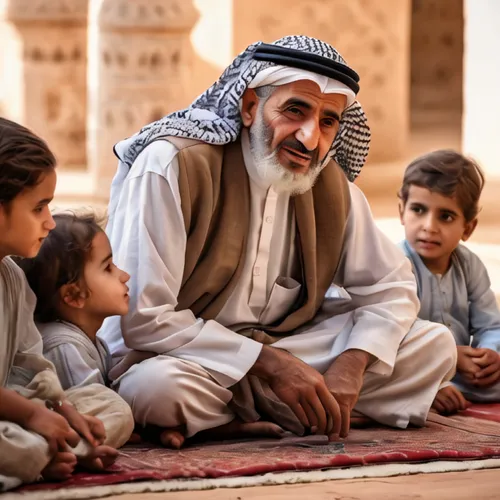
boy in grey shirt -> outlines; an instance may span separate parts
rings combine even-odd
[[[452,413],[466,408],[470,402],[500,402],[500,313],[485,266],[476,255],[460,243],[469,239],[477,224],[478,202],[484,183],[484,175],[477,164],[454,151],[440,150],[423,156],[415,160],[407,167],[399,195],[400,200],[399,209],[406,239],[400,244],[412,263],[418,287],[418,293],[421,303],[420,318],[444,324],[451,330],[456,340],[458,353],[457,373],[453,381],[442,385],[432,406],[440,413]]]

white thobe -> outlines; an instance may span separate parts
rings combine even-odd
[[[295,250],[295,218],[290,196],[285,193],[278,194],[259,177],[250,152],[247,134],[242,133],[243,156],[249,176],[251,208],[250,225],[244,268],[239,282],[215,320],[203,321],[188,310],[175,311],[182,278],[187,238],[182,214],[178,180],[177,148],[167,141],[156,141],[142,151],[130,169],[121,163],[112,185],[107,232],[110,239],[117,265],[130,273],[130,313],[121,320],[109,317],[100,332],[115,359],[120,359],[130,349],[155,352],[161,356],[134,367],[120,380],[119,391],[133,406],[136,421],[167,425],[165,420],[153,422],[151,403],[143,402],[134,395],[141,381],[147,379],[137,373],[162,361],[196,370],[198,383],[202,378],[213,380],[222,388],[229,388],[246,375],[260,354],[262,344],[236,333],[245,328],[269,325],[287,313],[297,300],[302,284],[297,281],[298,259]],[[363,349],[378,360],[368,368],[371,373],[387,378],[393,374],[399,346],[415,322],[419,305],[411,267],[404,254],[377,229],[364,196],[355,185],[349,184],[351,204],[344,237],[343,251],[335,279],[327,295],[323,308],[312,323],[300,329],[301,333],[281,340],[273,345],[287,350],[323,373],[340,353],[348,349]],[[429,325],[450,347],[444,355],[440,373],[426,391],[425,402],[418,411],[421,420],[443,378],[450,371],[449,358],[454,358],[454,350],[446,328]],[[188,434],[211,426],[206,416],[199,415],[197,426],[188,427]],[[407,426],[410,416],[392,419],[396,425]],[[227,403],[231,393],[218,391],[221,399]],[[233,417],[227,410],[217,424]],[[165,406],[156,413],[165,415]],[[152,382],[148,393],[155,392]],[[195,391],[194,385],[189,385],[189,391]],[[205,396],[213,390],[206,387]]]

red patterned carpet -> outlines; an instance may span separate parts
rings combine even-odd
[[[379,427],[352,430],[347,439],[340,442],[328,442],[325,436],[311,436],[303,438],[289,437],[279,440],[257,440],[206,444],[187,447],[179,451],[166,450],[145,444],[124,446],[118,461],[108,472],[101,474],[78,473],[64,483],[45,483],[26,486],[16,491],[27,491],[115,484],[134,481],[175,479],[180,478],[212,478],[236,476],[248,476],[270,472],[315,470],[336,467],[345,467],[387,463],[482,459],[500,457],[500,404],[492,405],[477,405],[455,417],[444,417],[432,414],[425,428],[401,430]]]

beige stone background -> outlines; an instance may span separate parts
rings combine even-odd
[[[59,181],[54,204],[58,206],[92,205],[105,208],[116,163],[112,150],[113,144],[137,131],[140,127],[172,111],[186,106],[212,83],[237,53],[256,40],[269,42],[288,34],[310,34],[333,44],[361,76],[360,99],[374,134],[369,160],[357,182],[366,193],[379,226],[396,242],[403,236],[397,217],[397,191],[405,165],[416,155],[438,148],[454,148],[472,155],[482,163],[487,175],[480,225],[470,244],[488,264],[495,290],[500,293],[500,276],[498,187],[500,183],[497,116],[500,110],[500,66],[498,62],[500,1],[485,0],[0,0],[0,113],[33,129],[48,141],[59,159]]]

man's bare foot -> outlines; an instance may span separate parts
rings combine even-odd
[[[110,466],[114,463],[118,455],[118,451],[116,449],[106,445],[101,445],[96,447],[92,450],[90,454],[85,457],[78,458],[78,465],[88,470],[95,471],[100,471],[104,470]]]
[[[172,428],[161,431],[159,438],[162,445],[167,448],[176,449],[180,449],[185,441],[185,430],[184,426],[179,426],[181,427]]]
[[[276,424],[270,422],[262,421],[247,423],[235,418],[233,421],[215,428],[202,431],[196,434],[192,439],[197,442],[203,442],[211,440],[233,439],[251,437],[259,437],[280,438],[284,435],[284,430]],[[186,441],[185,432],[185,426],[162,430],[159,436],[160,441],[164,447],[174,449],[180,449]]]
[[[368,417],[364,416],[356,415],[358,416],[351,416],[350,421],[350,427],[353,428],[363,428],[368,427],[374,424],[376,422],[375,421]]]
[[[212,429],[208,429],[197,434],[196,436],[197,440],[232,439],[250,437],[282,438],[285,431],[278,425],[274,423],[265,421],[260,421],[248,423],[235,418],[235,419],[228,423]]]
[[[62,481],[68,479],[75,469],[77,462],[76,456],[70,452],[58,452],[52,459],[46,467],[42,470],[41,474],[44,480],[49,481]]]

